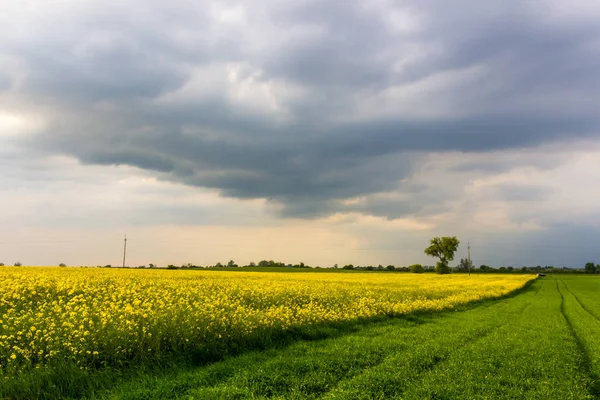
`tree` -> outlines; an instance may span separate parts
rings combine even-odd
[[[414,264],[409,267],[410,272],[415,273],[421,273],[425,272],[425,270],[421,264]]]
[[[591,274],[595,273],[596,269],[595,265],[593,262],[589,262],[585,264],[585,273],[591,273]]]
[[[4,266],[4,263],[0,263],[0,266]]]
[[[66,264],[65,263],[61,263],[60,262],[59,267],[66,267]]]
[[[393,265],[388,265],[387,264],[386,269],[390,271],[395,271],[395,266]]]
[[[435,237],[431,239],[430,244],[424,251],[428,256],[439,258],[439,261],[436,266],[436,272],[439,274],[445,274],[451,272],[448,263],[454,259],[454,254],[457,250],[460,243],[458,239],[454,236],[452,237]]]
[[[473,269],[472,260],[471,262],[467,259],[462,257],[457,267],[457,270],[460,272],[467,272]]]
[[[21,262],[18,262],[14,263],[14,266],[22,266],[22,263]]]
[[[355,267],[351,264],[350,264],[343,266],[342,269],[351,270],[355,269],[353,268]]]
[[[227,265],[227,267],[238,267],[238,265],[232,260],[230,260]]]

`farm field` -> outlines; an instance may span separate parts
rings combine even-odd
[[[0,384],[1,398],[122,398],[127,399],[198,398],[342,398],[526,398],[589,399],[599,397],[600,352],[600,279],[587,276],[560,276],[540,278],[523,288],[532,275],[447,275],[379,273],[303,274],[196,271],[146,271],[8,268],[2,271],[2,372],[5,378]]]
[[[43,393],[49,397],[76,396],[85,385],[102,387],[102,375],[153,367],[160,364],[184,361],[200,364],[255,348],[266,348],[299,335],[305,335],[307,329],[345,326],[382,318],[450,309],[475,301],[501,296],[522,287],[532,276],[483,276],[377,273],[293,273],[192,271],[41,268],[17,268],[1,269],[0,334],[1,395],[11,397],[31,398]]]
[[[600,304],[599,300],[600,278],[580,276],[558,276],[539,279],[520,293],[497,300],[465,307],[460,310],[396,318],[355,327],[352,331],[321,340],[301,341],[284,348],[248,353],[200,368],[177,370],[160,378],[143,377],[123,385],[98,397],[114,399],[230,399],[238,398],[323,399],[599,399],[600,347]]]

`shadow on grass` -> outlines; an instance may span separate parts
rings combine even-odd
[[[83,371],[73,364],[64,363],[51,368],[35,370],[0,382],[0,398],[21,399],[79,399],[102,394],[119,385],[148,375],[158,378],[183,372],[247,353],[264,351],[270,349],[282,349],[300,341],[315,341],[338,338],[378,326],[387,326],[400,324],[407,326],[432,323],[439,319],[454,315],[454,311],[462,312],[496,304],[500,301],[510,299],[530,290],[534,286],[536,279],[528,282],[521,288],[500,297],[476,301],[441,311],[424,311],[398,316],[379,316],[335,323],[323,323],[300,327],[296,327],[282,331],[272,330],[262,330],[248,336],[207,348],[196,348],[184,354],[178,353],[168,358],[142,364],[132,364],[127,367],[98,369]]]

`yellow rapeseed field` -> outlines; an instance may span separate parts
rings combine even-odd
[[[0,368],[5,377],[16,371],[33,368],[50,368],[54,363],[70,362],[83,369],[156,360],[173,353],[222,347],[248,337],[314,324],[346,321],[383,315],[396,316],[417,311],[442,310],[472,301],[502,295],[521,287],[533,277],[529,275],[446,275],[394,273],[284,273],[148,270],[132,270],[4,267],[0,269]]]

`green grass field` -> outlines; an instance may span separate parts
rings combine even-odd
[[[99,393],[97,398],[127,399],[268,399],[385,399],[394,398],[411,399],[502,398],[525,399],[591,399],[599,397],[600,346],[600,279],[585,276],[558,276],[539,279],[522,292],[506,298],[468,307],[458,311],[388,320],[355,327],[350,332],[330,331],[331,336],[318,340],[299,341],[284,347],[248,353],[206,366],[192,369],[176,369],[161,376],[145,376],[118,386],[108,393]]]

